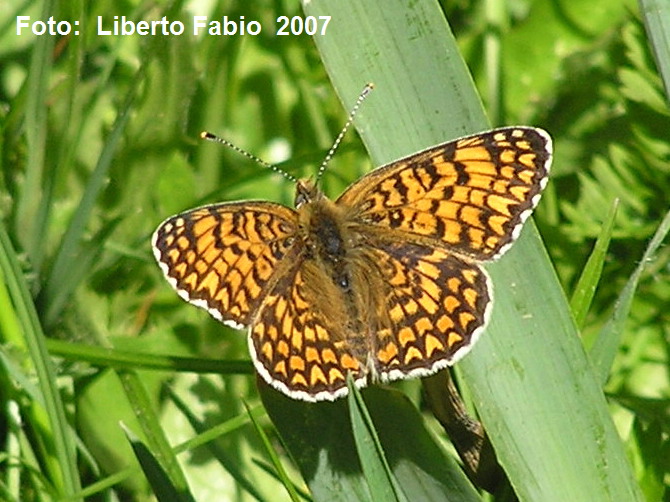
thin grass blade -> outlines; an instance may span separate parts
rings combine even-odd
[[[395,480],[385,456],[368,411],[358,390],[350,377],[347,382],[349,390],[348,404],[354,439],[364,475],[370,490],[373,502],[406,502],[407,498]]]
[[[640,9],[651,45],[665,89],[666,97],[670,104],[670,3],[662,0],[639,0]]]
[[[154,494],[159,501],[190,502],[195,500],[189,493],[185,492],[174,485],[170,477],[156,457],[142,440],[122,423],[121,426],[129,442],[144,473],[152,488]]]
[[[256,418],[252,413],[246,402],[245,404],[248,415],[267,452],[274,467],[276,475],[278,476],[285,488],[290,498],[293,502],[299,502],[301,498],[283,466],[276,451],[272,446],[270,440]]]
[[[45,442],[41,460],[48,468],[50,481],[65,496],[77,492],[80,488],[80,481],[70,427],[66,419],[64,407],[57,384],[56,372],[46,347],[44,334],[28,289],[21,271],[16,253],[2,223],[0,221],[0,276],[6,284],[24,339],[22,344],[27,348],[30,360],[37,377],[44,409],[39,406],[34,407],[29,418],[32,422],[32,426],[41,429]]]
[[[576,323],[579,328],[583,326],[601,276],[607,252],[612,235],[617,208],[619,203],[617,198],[613,203],[602,230],[596,241],[594,248],[584,268],[576,286],[570,301],[570,306]],[[591,345],[586,343],[587,347]]]
[[[175,452],[170,446],[155,410],[154,404],[150,399],[140,377],[135,372],[123,371],[118,371],[118,376],[144,434],[148,450],[161,466],[161,470],[165,473],[176,491],[184,496],[190,494],[186,478],[176,458]],[[149,480],[153,485],[153,480]]]
[[[622,337],[625,322],[630,312],[636,288],[646,265],[651,261],[653,256],[661,245],[670,231],[670,211],[665,216],[649,244],[639,264],[622,291],[615,304],[614,310],[610,318],[600,331],[589,354],[603,386],[606,382]]]

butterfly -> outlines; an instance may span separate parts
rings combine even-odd
[[[538,202],[547,183],[552,154],[552,138],[542,129],[518,126],[491,130],[434,146],[377,168],[353,183],[335,201],[328,199],[313,180],[297,181],[294,209],[268,201],[239,201],[208,205],[167,218],[156,230],[151,241],[155,257],[169,283],[183,299],[208,311],[216,319],[237,329],[247,328],[249,348],[256,370],[267,383],[292,398],[308,401],[333,400],[347,394],[347,374],[359,388],[369,383],[427,376],[456,362],[468,352],[487,325],[493,303],[492,284],[482,264],[498,259],[509,249]]]

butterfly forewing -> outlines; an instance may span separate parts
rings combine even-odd
[[[294,210],[274,203],[249,201],[206,206],[171,217],[161,224],[153,235],[153,247],[156,258],[169,282],[184,299],[207,310],[217,319],[235,327],[249,325],[264,297],[266,289],[277,277],[276,273],[286,266],[299,251],[294,245],[297,226],[297,214]]]
[[[513,127],[494,130],[436,146],[379,168],[352,185],[338,200],[339,204],[350,209],[351,218],[365,224],[402,233],[405,239],[429,238],[441,241],[451,252],[480,261],[494,259],[503,254],[518,235],[521,226],[539,200],[540,193],[546,184],[551,155],[551,140],[545,132],[534,128]]]

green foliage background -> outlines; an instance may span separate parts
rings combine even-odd
[[[303,15],[298,2],[82,2],[10,0],[0,14],[0,212],[7,239],[3,237],[4,279],[0,293],[0,394],[3,404],[0,494],[8,500],[52,500],[85,488],[95,501],[128,497],[142,501],[160,489],[148,484],[135,459],[146,459],[136,441],[134,452],[119,422],[151,446],[181,498],[271,501],[306,496],[299,472],[284,450],[259,400],[244,337],[180,301],[162,278],[149,250],[149,235],[164,217],[208,201],[260,198],[292,204],[292,184],[226,149],[199,141],[200,130],[210,130],[299,177],[313,173],[347,116],[331,86],[313,40],[307,36],[273,36],[277,16]],[[667,64],[668,48],[644,30],[654,22],[631,1],[557,2],[538,0],[492,1],[442,1],[442,7],[476,83],[492,125],[531,124],[548,129],[556,141],[552,180],[534,217],[567,297],[572,298],[615,200],[619,201],[597,286],[572,303],[587,350],[623,305],[616,301],[637,268],[649,242],[670,207],[670,118],[667,88],[657,70]],[[668,247],[660,247],[645,264],[605,386],[613,417],[642,493],[649,500],[668,498],[670,451],[669,433],[670,272]],[[260,36],[114,37],[95,34],[96,17],[126,16],[133,19],[188,19],[194,14],[260,21],[265,29]],[[331,196],[373,167],[357,137],[350,133],[323,181]],[[80,37],[16,36],[15,16],[82,20]],[[204,430],[218,439],[203,446],[182,444],[178,468],[167,444],[177,445]],[[419,382],[396,384],[422,409]],[[448,442],[428,413],[423,414],[429,429],[443,447]],[[299,488],[277,478],[280,464]],[[160,432],[147,426],[146,417],[156,414]],[[280,452],[274,460],[266,443]],[[356,96],[341,96],[349,104]]]

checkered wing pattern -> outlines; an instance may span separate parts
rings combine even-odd
[[[547,182],[551,155],[551,138],[543,131],[535,128],[514,127],[499,129],[471,136],[433,147],[375,170],[350,187],[336,202],[350,209],[349,218],[375,227],[395,231],[409,239],[428,238],[446,244],[452,252],[480,261],[495,259],[503,254],[518,236],[523,223],[534,209]]]
[[[383,381],[418,376],[425,376],[454,363],[469,351],[487,323],[491,310],[491,300],[489,282],[486,272],[476,264],[469,263],[440,248],[432,248],[405,242],[381,241],[367,253],[374,262],[380,278],[378,288],[383,292],[376,303],[376,313],[368,324],[375,327],[371,334],[378,378]]]
[[[296,211],[274,203],[247,201],[209,205],[171,217],[160,225],[153,236],[153,248],[155,256],[168,281],[183,299],[206,310],[215,318],[230,326],[238,328],[250,325],[266,293],[281,272],[300,251],[295,245],[295,234],[298,226]]]

